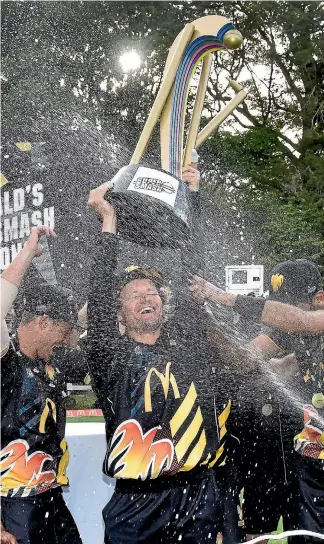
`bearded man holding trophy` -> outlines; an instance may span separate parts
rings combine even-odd
[[[194,212],[197,205],[199,182],[198,159],[192,150],[200,146],[210,134],[245,98],[246,92],[234,81],[229,82],[237,95],[198,135],[199,126],[213,54],[223,49],[236,49],[244,39],[227,18],[216,16],[207,16],[186,25],[171,47],[160,88],[130,164],[121,169],[114,179],[91,191],[88,204],[101,218],[102,237],[93,262],[88,307],[89,364],[93,375],[93,383],[106,421],[107,451],[103,466],[104,473],[117,479],[114,495],[103,511],[107,542],[114,544],[144,542],[177,542],[194,543],[215,542],[218,532],[223,531],[223,500],[218,468],[224,464],[227,453],[227,427],[231,409],[231,398],[228,381],[224,380],[224,363],[206,335],[207,317],[203,308],[199,309],[188,296],[183,296],[173,313],[169,314],[170,285],[168,279],[155,269],[131,263],[120,273],[116,273],[120,240],[125,239],[147,246],[173,249],[185,254],[191,245]],[[158,119],[161,131],[161,170],[150,168],[139,164]],[[203,63],[191,122],[184,150],[184,120],[189,84],[199,61]],[[233,543],[238,535],[232,535]]]

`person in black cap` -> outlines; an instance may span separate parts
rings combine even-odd
[[[61,287],[45,284],[25,293],[23,318],[14,341],[9,336],[4,319],[13,304],[22,280],[33,259],[43,253],[39,240],[40,236],[56,236],[50,228],[41,226],[33,229],[24,247],[1,276],[1,414],[2,418],[1,427],[1,515],[2,531],[1,542],[12,544],[81,544],[81,540],[76,526],[62,496],[62,485],[67,485],[66,468],[69,456],[66,442],[64,438],[66,413],[64,399],[66,395],[64,377],[52,363],[53,353],[56,347],[71,345],[74,329],[78,324],[77,308],[72,292]]]
[[[272,442],[277,443],[277,466],[284,461],[285,471],[285,480],[279,478],[273,485],[273,491],[277,490],[276,495],[272,493],[273,502],[276,501],[276,512],[280,504],[285,528],[305,529],[322,534],[324,529],[324,401],[323,356],[323,337],[319,335],[307,335],[281,331],[275,328],[263,327],[263,335],[254,341],[256,347],[260,341],[261,351],[277,358],[269,362],[283,384],[287,386],[295,403],[281,391],[280,384],[273,406],[277,405],[277,429],[272,428]],[[305,259],[299,259],[294,261],[290,260],[278,264],[272,271],[269,299],[285,304],[291,304],[307,311],[320,310],[324,308],[324,295],[321,275],[315,264]],[[291,542],[298,544],[314,541],[304,536],[291,538]],[[275,452],[269,462],[268,474],[272,471],[276,458]],[[273,507],[268,509],[273,512]]]
[[[93,376],[93,382],[106,420],[107,451],[103,467],[104,473],[117,479],[114,495],[103,511],[107,542],[114,544],[145,542],[171,542],[196,543],[215,542],[217,534],[222,528],[223,506],[221,489],[215,468],[224,463],[226,455],[227,423],[231,409],[229,385],[216,350],[209,345],[204,325],[208,315],[187,299],[180,299],[172,315],[168,315],[169,286],[160,273],[150,268],[131,266],[118,275],[116,271],[119,239],[116,235],[116,216],[114,210],[104,197],[110,186],[109,182],[90,192],[89,205],[102,219],[102,240],[94,258],[88,304],[88,324],[89,362]],[[218,381],[214,387],[212,366]],[[124,334],[120,335],[117,325],[122,325]]]
[[[266,375],[260,376],[260,369],[256,368],[250,377],[241,386],[239,395],[244,415],[244,419],[239,436],[241,440],[242,458],[243,462],[240,464],[242,483],[244,490],[243,513],[245,530],[248,541],[258,535],[268,534],[277,529],[280,517],[284,517],[284,530],[290,529],[289,517],[291,498],[291,477],[290,462],[292,447],[292,439],[288,444],[283,440],[282,431],[283,425],[281,399],[275,384],[268,380]],[[271,337],[271,331],[263,327],[259,335],[247,344],[250,349],[257,350],[261,359],[268,362],[268,368],[275,364],[283,365],[287,367],[287,358],[283,363],[282,358],[290,353],[276,343]],[[286,263],[279,263],[272,271],[271,276],[276,278],[282,267],[286,268]],[[251,381],[258,392],[251,396]],[[271,285],[269,291],[271,296],[273,291]],[[245,321],[247,327],[251,322]],[[295,357],[291,354],[294,361]]]
[[[268,440],[263,443],[264,451],[257,451],[250,464],[254,467],[245,486],[248,502],[246,506],[249,533],[269,532],[269,525],[277,522],[281,512],[284,516],[285,527],[309,530],[322,535],[324,527],[324,394],[323,337],[310,329],[311,334],[296,334],[294,327],[291,332],[282,330],[282,321],[287,303],[304,313],[324,315],[324,294],[321,275],[315,264],[304,259],[279,263],[272,271],[268,305],[277,304],[279,328],[273,320],[273,328],[264,328],[263,333],[250,343],[250,347],[257,349],[261,357],[270,359],[269,364],[276,376],[270,402],[262,403],[263,429],[258,428],[259,440],[253,439],[253,447],[261,444],[266,432]],[[226,304],[231,298],[200,278],[194,278],[191,289],[197,296]],[[233,307],[248,319],[253,317],[253,306],[238,296]],[[291,538],[295,544],[313,542],[305,536]],[[261,300],[261,310],[257,313],[264,322],[262,310],[265,304]],[[268,484],[268,493],[263,492]],[[257,492],[252,487],[257,484]]]

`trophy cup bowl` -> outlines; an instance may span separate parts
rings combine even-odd
[[[117,212],[117,231],[126,239],[132,242],[151,247],[168,247],[179,249],[184,247],[191,234],[192,224],[192,207],[189,190],[184,182],[166,171],[152,168],[137,164],[124,166],[113,178],[114,188],[108,192],[107,197]]]

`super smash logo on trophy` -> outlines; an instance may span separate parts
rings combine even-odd
[[[181,180],[183,167],[191,163],[192,150],[200,147],[212,133],[243,101],[248,93],[234,80],[229,80],[229,85],[236,94],[219,113],[199,132],[199,128],[212,61],[214,53],[239,48],[243,42],[243,37],[227,18],[211,14],[186,25],[174,42],[168,55],[161,85],[133,155],[130,165],[122,168],[113,179],[114,186],[107,196],[114,207],[118,208],[118,229],[123,237],[147,246],[167,246],[175,248],[184,248],[193,228],[191,202],[188,186]],[[161,170],[145,167],[139,164],[158,121],[160,121],[160,134]],[[197,68],[201,63],[201,69],[192,115],[184,146],[185,121],[189,88]]]
[[[158,179],[141,177],[134,181],[134,188],[137,189],[144,189],[160,193],[160,192],[173,193],[175,192],[175,188],[172,185],[162,181]]]

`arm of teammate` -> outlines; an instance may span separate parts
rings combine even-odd
[[[264,307],[261,317],[262,323],[286,331],[309,334],[324,334],[324,311],[320,310],[314,311],[306,311],[296,307],[274,301],[266,301]]]
[[[194,236],[190,237],[187,242],[187,250],[181,254],[182,264],[182,269],[190,271],[200,271],[200,267],[202,260],[201,250],[202,248],[201,244],[196,235],[199,230],[197,230],[199,219],[201,206],[200,203],[200,194],[199,190],[200,178],[200,173],[198,169],[198,162],[193,162],[189,165],[185,166],[183,170],[182,179],[188,187],[189,191],[189,203],[191,210],[191,215],[193,223],[193,232]]]
[[[189,279],[189,289],[195,299],[203,301],[208,301],[224,306],[233,307],[237,296],[230,293],[225,292],[211,283],[199,276],[195,275]]]
[[[255,362],[253,350],[250,350],[246,347],[239,344],[237,339],[224,329],[212,313],[207,313],[206,311],[205,318],[207,324],[206,331],[207,337],[215,352],[224,362],[230,364],[233,370],[237,370],[239,372],[248,370],[255,366]],[[189,281],[189,290],[193,298],[200,302],[203,301],[211,300],[208,296],[209,290],[207,294],[207,285],[212,285],[204,280],[200,282],[201,278],[198,276],[193,276]],[[206,292],[202,293],[202,288],[204,287]]]
[[[286,331],[304,334],[324,334],[324,311],[306,311],[296,307],[275,301],[266,300],[259,297],[249,297],[227,293],[208,282],[202,278],[195,276],[190,281],[190,289],[194,296],[201,300],[209,300],[217,304],[230,307],[245,317],[256,322],[261,322],[269,326]]]
[[[104,397],[103,392],[105,385],[105,377],[109,370],[109,364],[113,358],[115,341],[118,334],[117,325],[117,315],[113,284],[117,264],[118,242],[116,234],[116,214],[114,209],[105,199],[106,192],[112,187],[111,182],[106,182],[99,187],[90,191],[88,205],[100,218],[102,226],[102,235],[101,240],[95,252],[91,270],[87,312],[88,316],[88,363],[93,379],[94,388],[102,403]]]
[[[73,328],[68,338],[65,343],[66,343],[68,347],[74,349],[78,348],[80,339],[85,335],[88,327],[88,302],[86,302],[82,308],[78,312],[78,322],[77,326]]]
[[[298,362],[295,353],[291,353],[280,358],[274,357],[269,360],[269,366],[273,372],[277,374],[282,383],[286,383],[295,378],[298,374],[300,370]]]
[[[260,334],[246,345],[242,345],[234,336],[223,330],[217,321],[214,316],[210,316],[209,333],[209,339],[214,344],[223,360],[232,363],[238,370],[241,366],[244,371],[248,369],[253,369],[258,362],[268,360],[273,357],[282,355],[283,351],[270,336],[264,334]],[[190,281],[190,289],[192,296],[198,300],[212,300],[212,296],[214,292],[214,286],[196,275]]]
[[[20,284],[34,257],[40,256],[43,250],[42,246],[39,242],[39,238],[44,235],[49,236],[56,236],[53,230],[48,227],[42,226],[33,228],[27,241],[22,249],[10,265],[5,269],[1,275],[1,313],[0,317],[1,325],[1,357],[7,352],[10,343],[8,330],[5,321],[5,317],[10,310],[17,295]]]
[[[219,323],[214,315],[209,314],[205,318],[207,322],[207,337],[215,352],[225,363],[229,365],[234,373],[240,374],[255,370],[257,364],[264,360],[263,355],[260,349],[252,343],[249,343],[252,345],[244,345],[233,335],[228,331]]]
[[[277,357],[284,352],[275,342],[275,341],[265,334],[261,334],[249,341],[246,345],[247,348],[254,351],[254,352],[259,354],[263,359],[270,359],[274,357]]]

